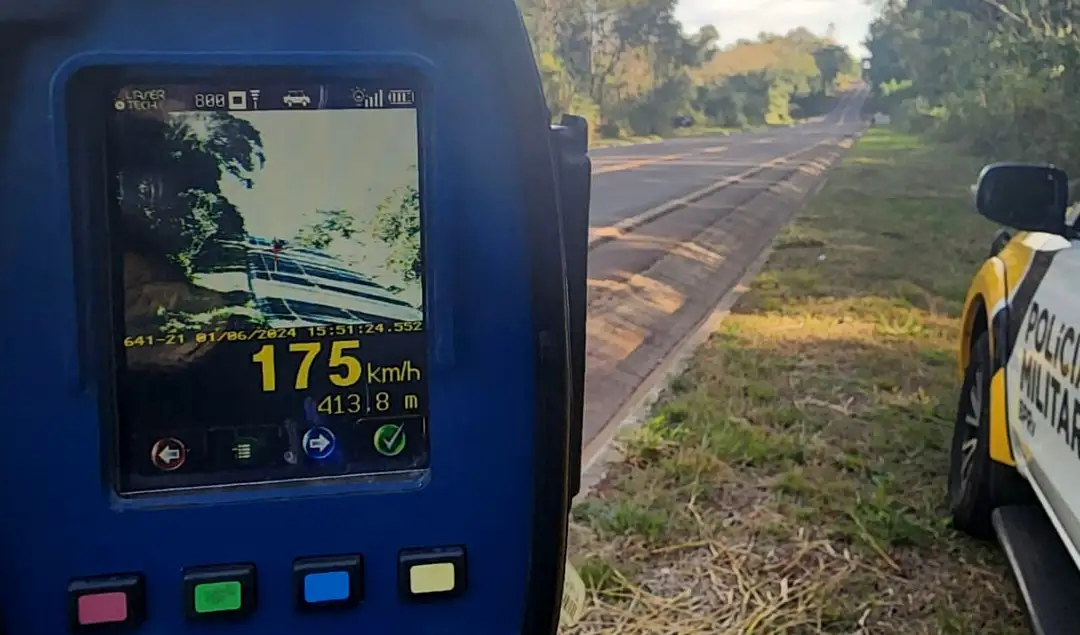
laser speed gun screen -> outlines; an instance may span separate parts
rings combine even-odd
[[[107,125],[106,164],[111,180],[109,241],[116,269],[112,286],[119,344],[116,414],[121,491],[138,491],[416,471],[428,467],[423,255],[416,90],[395,84],[265,83],[234,91],[233,84],[139,84],[118,89]]]

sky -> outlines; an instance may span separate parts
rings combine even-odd
[[[866,36],[868,26],[876,12],[867,0],[679,0],[675,15],[683,24],[686,31],[691,32],[706,24],[714,25],[720,34],[722,46],[743,38],[754,39],[761,31],[783,33],[803,25],[816,34],[823,35],[831,21],[836,24],[836,38],[858,58],[867,54],[861,42]]]
[[[309,214],[316,209],[345,209],[354,212],[361,223],[374,216],[377,204],[401,185],[417,185],[417,128],[415,111],[406,109],[368,110],[349,109],[305,112],[279,111],[230,113],[248,120],[261,132],[266,160],[265,167],[253,176],[254,186],[248,190],[231,178],[222,178],[221,190],[245,218],[245,226],[250,233],[268,238],[292,238],[298,228],[310,220]]]
[[[228,174],[219,181],[222,192],[238,209],[248,234],[267,239],[294,239],[299,228],[320,220],[314,210],[347,210],[355,220],[358,240],[335,239],[323,252],[340,260],[340,265],[386,284],[410,288],[404,299],[418,302],[419,287],[406,283],[398,272],[385,267],[391,246],[365,237],[363,231],[376,214],[378,204],[403,185],[418,187],[418,135],[416,111],[410,109],[229,112],[235,117],[247,120],[260,132],[266,159],[264,167],[252,174],[253,186],[249,189]],[[199,277],[199,284],[222,291],[247,287],[247,276],[214,273]]]

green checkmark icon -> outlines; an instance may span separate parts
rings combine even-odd
[[[405,450],[406,442],[406,437],[403,424],[384,424],[375,430],[373,441],[376,451],[385,456],[390,457],[396,456]]]

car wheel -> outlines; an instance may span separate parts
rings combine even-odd
[[[1014,468],[992,461],[989,453],[990,387],[992,367],[988,335],[984,333],[976,341],[972,348],[969,365],[966,370],[957,411],[950,452],[950,466],[948,488],[949,510],[954,528],[979,538],[992,538],[991,512],[999,506],[1028,501],[1026,484]]]

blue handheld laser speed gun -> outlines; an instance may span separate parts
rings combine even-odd
[[[104,633],[271,635],[291,633],[553,634],[558,624],[569,503],[578,486],[584,369],[585,270],[590,176],[585,120],[570,116],[551,127],[526,31],[513,0],[402,0],[398,2],[194,0],[0,1],[0,214],[4,256],[0,392],[10,420],[0,452],[0,631],[5,635]]]

